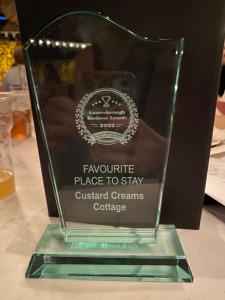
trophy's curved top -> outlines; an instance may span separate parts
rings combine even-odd
[[[50,35],[55,33],[51,32],[52,29],[54,32],[54,28],[68,21],[71,23],[72,17],[74,21],[75,19],[79,20],[80,19],[90,17],[88,18],[93,20],[92,21],[93,23],[95,18],[97,22],[99,22],[103,21],[105,26],[110,26],[114,27],[114,28],[125,32],[132,37],[137,40],[147,43],[168,42],[172,42],[179,43],[182,48],[183,48],[184,39],[182,38],[173,39],[171,38],[165,38],[147,37],[143,37],[134,32],[130,30],[126,27],[118,23],[107,16],[104,16],[101,12],[81,11],[74,11],[59,16],[46,25],[37,33],[25,43],[25,49],[29,48],[34,42],[36,39],[41,38],[46,34]],[[72,31],[71,33],[70,32],[71,36],[73,35]],[[63,33],[66,34],[66,32]],[[100,33],[99,31],[98,34]]]

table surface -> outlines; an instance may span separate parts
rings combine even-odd
[[[16,195],[7,199],[0,201],[0,235],[1,241],[0,254],[0,288],[2,300],[15,300],[52,299],[56,300],[79,299],[105,300],[114,299],[132,300],[149,299],[188,300],[192,299],[201,300],[225,300],[225,206],[209,206],[204,208],[200,230],[178,230],[180,238],[194,276],[194,283],[181,284],[173,283],[127,282],[64,280],[49,280],[25,279],[24,275],[32,253],[47,224],[57,222],[57,220],[48,216],[35,138],[31,138],[13,149],[15,174],[16,178]]]

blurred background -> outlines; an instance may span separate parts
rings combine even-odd
[[[15,0],[0,0],[0,86],[2,85],[3,77],[6,72],[10,69],[14,62],[14,58],[13,57],[15,49],[21,47],[20,40],[19,29],[16,11],[15,4]]]

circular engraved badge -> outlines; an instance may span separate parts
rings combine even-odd
[[[78,105],[76,111],[76,125],[79,132],[85,141],[92,145],[96,143],[103,145],[124,144],[128,143],[134,135],[137,129],[139,120],[137,107],[129,95],[113,88],[101,88],[89,93],[85,94]]]

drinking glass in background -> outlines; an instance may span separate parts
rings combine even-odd
[[[222,97],[218,98],[217,103],[217,108],[220,114],[221,115],[225,116],[225,92],[224,95]]]
[[[225,142],[225,92],[222,97],[220,97],[217,99],[217,103],[215,115],[214,125],[212,142],[212,146],[215,146],[220,145],[220,144]]]
[[[13,123],[12,109],[13,103],[13,98],[5,93],[5,95],[1,93],[0,96],[0,200],[1,200],[9,196],[15,192],[15,185],[13,171],[11,155],[11,131]]]
[[[13,106],[13,126],[11,132],[13,145],[16,145],[23,141],[27,138],[31,136],[31,121],[32,117],[31,114],[31,110],[30,99],[28,89],[24,89],[23,87],[19,86],[11,86],[9,87],[11,96],[15,99]]]

